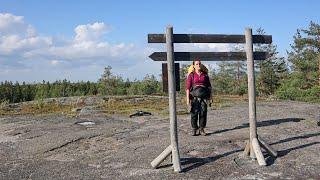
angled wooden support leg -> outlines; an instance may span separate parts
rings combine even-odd
[[[161,163],[162,162],[172,153],[172,147],[170,144],[160,155],[151,162],[151,165],[153,168],[157,168]]]
[[[252,159],[256,159],[257,158],[255,152],[253,148],[252,141],[253,143],[253,139],[249,141],[250,147],[249,155]]]
[[[258,163],[261,166],[266,166],[266,162],[262,153],[261,150],[259,143],[257,138],[254,138],[252,142],[252,147],[256,156]]]
[[[250,152],[250,143],[248,139],[246,142],[246,145],[244,151],[244,155],[249,156]]]
[[[258,140],[260,144],[262,147],[263,148],[272,156],[275,157],[277,157],[277,151],[275,150],[259,136],[258,135]]]

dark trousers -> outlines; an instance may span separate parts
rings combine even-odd
[[[207,105],[205,99],[195,98],[194,97],[191,103],[191,125],[193,129],[204,128],[206,127],[207,119]],[[198,122],[199,120],[199,124],[198,126]]]

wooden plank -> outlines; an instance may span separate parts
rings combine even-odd
[[[258,138],[253,138],[252,142],[252,146],[257,159],[259,165],[262,166],[266,166],[266,162],[260,148],[259,143],[257,139]]]
[[[162,153],[151,162],[151,165],[153,168],[157,168],[161,163],[162,162],[172,153],[172,147],[170,144]]]
[[[169,93],[168,92],[168,76],[167,63],[162,63],[162,78],[163,88],[163,92]],[[179,63],[175,63],[175,79],[176,87],[176,91],[180,91],[180,68]]]
[[[245,35],[236,35],[216,34],[174,34],[173,41],[175,43],[245,43]],[[272,36],[270,35],[253,35],[252,37],[253,43],[259,43],[268,44],[272,43]],[[166,43],[166,41],[165,34],[148,34],[148,43]]]
[[[246,60],[246,53],[244,52],[175,52],[174,55],[175,61],[192,61],[197,58],[199,58],[203,61],[235,61]],[[167,61],[166,54],[166,52],[155,52],[149,56],[152,60],[157,61]],[[255,60],[264,60],[268,58],[268,53],[266,52],[254,52],[253,56]]]
[[[277,151],[275,150],[259,136],[258,135],[258,140],[260,144],[271,156],[276,157],[277,157]]]

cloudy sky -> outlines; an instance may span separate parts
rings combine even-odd
[[[175,1],[167,0],[155,1],[139,0],[135,1],[113,0],[104,1],[94,0],[87,1],[37,0],[22,1],[14,0],[0,0],[0,81],[10,80],[15,81],[38,82],[43,80],[50,81],[65,79],[73,81],[97,81],[103,72],[104,67],[110,65],[114,73],[130,80],[141,79],[147,74],[153,74],[159,77],[161,62],[153,62],[148,56],[155,51],[165,51],[164,44],[147,44],[147,33],[164,33],[166,26],[170,24],[174,26],[174,33],[200,33],[223,34],[243,34],[246,27],[250,27],[254,30],[260,27],[273,36],[273,41],[277,46],[281,56],[286,56],[286,50],[290,50],[290,45],[293,39],[292,37],[298,28],[306,28],[311,20],[320,24],[320,14],[318,10],[320,1],[314,0],[305,1],[285,0],[280,2],[272,0],[266,2],[249,0],[237,1],[226,0],[222,1],[205,0],[193,1]],[[175,51],[227,51],[233,49],[228,44],[180,44],[175,46]]]

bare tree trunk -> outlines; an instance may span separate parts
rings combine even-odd
[[[318,70],[319,82],[319,87],[320,85],[320,51],[318,54],[318,64],[319,72]]]
[[[238,62],[236,63],[235,64],[236,68],[237,70],[236,71],[235,84],[236,88],[235,86],[236,90],[236,92],[239,96],[240,94],[240,66]]]

